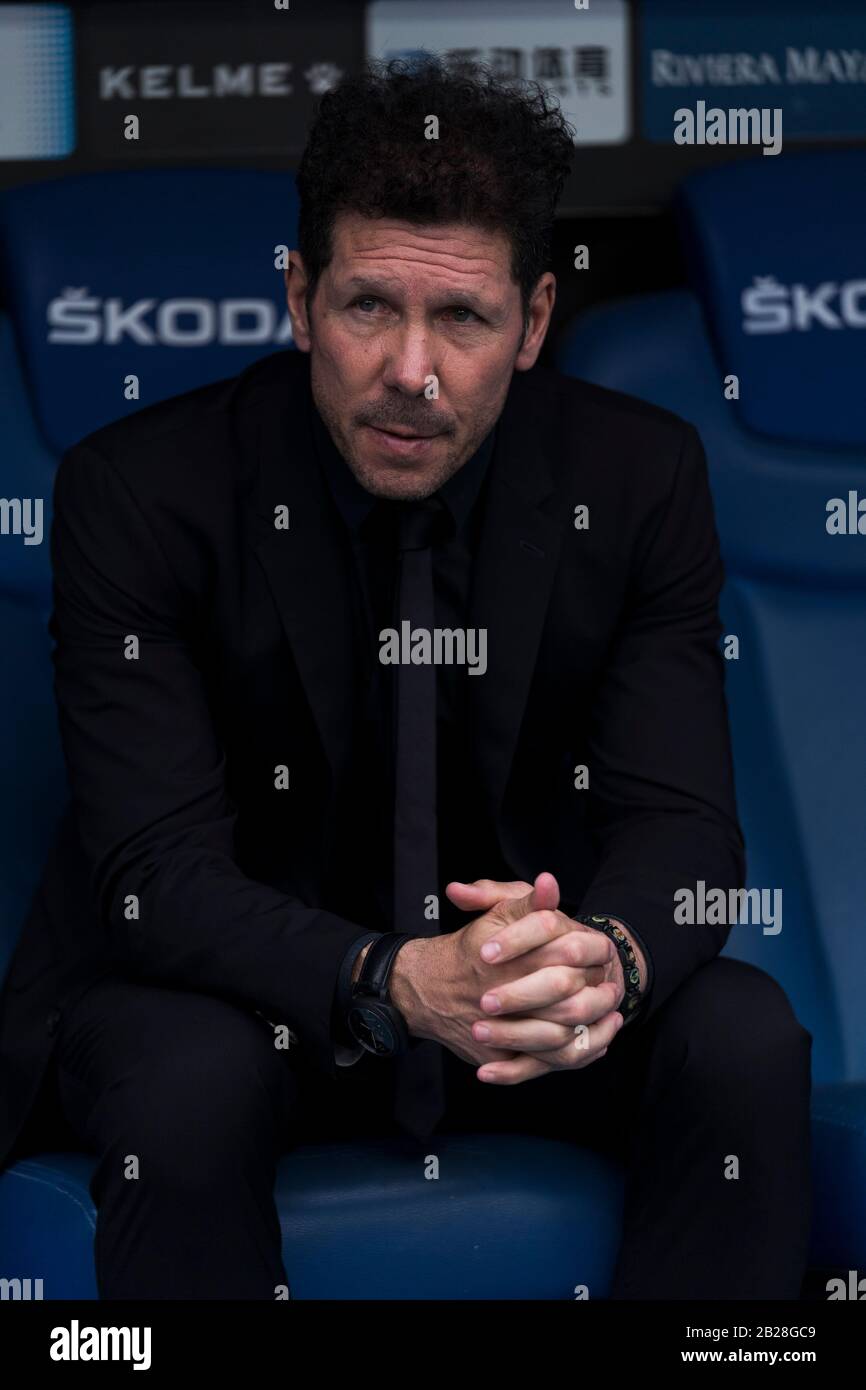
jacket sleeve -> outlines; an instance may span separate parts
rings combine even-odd
[[[633,1024],[641,1027],[695,969],[719,954],[731,925],[689,924],[675,921],[676,890],[695,890],[699,878],[710,888],[736,889],[745,885],[745,846],[737,816],[717,601],[724,579],[704,451],[697,430],[688,425],[667,503],[649,523],[637,547],[624,621],[594,699],[589,746],[589,825],[600,852],[600,863],[577,911],[618,917],[631,926],[652,961],[653,986]]]
[[[114,958],[138,979],[211,993],[262,1013],[270,1022],[289,1024],[313,1062],[332,1076],[336,1069],[331,1029],[333,999],[341,960],[364,928],[245,876],[234,857],[236,810],[226,793],[224,756],[217,739],[196,658],[193,599],[176,582],[157,537],[119,470],[84,444],[67,452],[56,477],[51,542],[54,574],[53,655],[61,735],[78,829],[90,870],[93,901]]]

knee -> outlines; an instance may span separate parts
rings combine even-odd
[[[266,1027],[237,1011],[226,1009],[215,1031],[209,1028],[166,1039],[166,1048],[142,1057],[104,1099],[108,1110],[100,1127],[107,1140],[103,1165],[141,1179],[150,1187],[197,1194],[275,1156],[278,1113],[288,1102],[285,1057],[277,1053]]]
[[[726,1082],[746,1090],[795,1081],[809,1082],[812,1036],[798,1020],[783,988],[768,974],[754,965],[720,956],[698,970],[673,998],[672,1030],[686,1053],[688,1070],[710,1086]]]

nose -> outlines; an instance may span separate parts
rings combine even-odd
[[[423,326],[406,324],[389,340],[383,375],[383,384],[411,396],[423,395],[432,386],[436,386],[436,395],[429,398],[438,398],[438,378],[429,334]]]

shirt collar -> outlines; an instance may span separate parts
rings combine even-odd
[[[315,451],[338,509],[349,529],[357,533],[379,499],[361,485],[337,448],[311,397],[310,402],[311,421]],[[457,531],[465,525],[479,496],[494,448],[496,429],[495,424],[471,458],[434,494],[446,507]]]

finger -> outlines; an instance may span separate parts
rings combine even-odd
[[[488,1084],[513,1085],[556,1070],[569,1069],[582,1069],[605,1056],[611,1042],[621,1028],[622,1015],[614,1011],[587,1030],[589,1037],[584,1043],[578,1036],[566,1048],[547,1053],[520,1054],[512,1060],[484,1064],[476,1072],[478,1079]],[[579,1055],[579,1060],[575,1061],[575,1054]]]
[[[472,1027],[473,1037],[479,1042],[483,1042],[492,1048],[502,1048],[518,1052],[550,1052],[565,1047],[574,1040],[574,1028],[570,1025],[545,1021],[534,1015],[519,1019],[510,1017],[500,1020],[477,1020]]]
[[[536,876],[533,889],[533,911],[547,908],[554,909],[559,908],[560,895],[558,882],[552,873],[545,871]]]
[[[506,905],[505,912],[506,920],[516,920],[532,912],[544,910],[556,911],[559,903],[559,889],[557,881],[553,875],[547,872],[542,872],[536,878],[529,894],[521,899],[517,899]]]
[[[559,888],[555,876],[545,872],[536,877],[534,886],[520,881],[505,882],[487,879],[478,880],[473,883],[451,881],[446,887],[446,895],[461,910],[482,913],[487,912],[501,903],[506,903],[502,910],[505,920],[512,920],[540,908],[556,908],[559,901]]]
[[[574,962],[568,940],[568,935],[557,937],[543,946],[527,951],[520,959],[519,964],[522,972],[527,974],[550,965],[569,965],[578,970],[584,984],[597,985],[609,976],[610,961],[597,965],[577,966]]]
[[[476,1071],[477,1078],[484,1083],[500,1085],[514,1085],[548,1073],[553,1069],[546,1063],[529,1054],[521,1054],[512,1060],[504,1062],[486,1063]]]
[[[562,1067],[580,1069],[599,1059],[605,1053],[623,1025],[623,1015],[617,1011],[612,1011],[600,1019],[587,1027],[580,1025],[574,1029],[574,1036],[566,1046],[555,1051],[537,1054],[540,1060],[546,1060],[553,1068]]]
[[[572,1027],[579,1023],[593,1022],[606,1015],[596,1013],[594,1018],[588,1018],[584,1015],[593,1012],[593,998],[598,999],[597,995],[590,994],[588,1001],[582,1001],[580,997],[588,989],[593,990],[594,986],[588,985],[566,998],[545,1008],[534,1008],[522,1014],[509,1014],[508,1017],[533,1017],[546,1021],[567,1025]],[[608,1011],[618,1008],[621,1001],[615,995],[608,998]]]
[[[483,913],[503,899],[521,898],[526,896],[532,892],[532,886],[524,881],[497,881],[485,879],[469,883],[454,880],[446,886],[446,895],[453,904],[462,910]]]
[[[612,981],[605,981],[602,985],[595,987],[587,987],[578,991],[569,999],[560,1003],[560,1015],[555,1021],[568,1024],[573,1027],[580,1025],[592,1025],[604,1018],[609,1012],[617,1010],[621,1002],[622,992],[620,987]]]
[[[616,948],[611,940],[602,933],[576,928],[572,920],[557,912],[542,910],[507,923],[486,940],[480,950],[482,958],[487,964],[498,964],[515,959],[529,951],[557,941],[563,963],[577,967],[608,964]]]
[[[533,963],[537,960],[539,967],[550,964],[563,964],[601,978],[591,980],[598,984],[618,954],[613,942],[602,934],[573,927],[559,934],[544,946],[535,950],[532,954]],[[592,938],[597,936],[602,938],[602,945]],[[528,962],[531,956],[527,953],[524,959]],[[608,949],[606,954],[603,949],[604,944]]]
[[[509,905],[511,921],[507,922],[480,946],[479,953],[486,964],[498,964],[516,958],[531,949],[543,946],[568,931],[567,920],[555,910],[546,908],[525,913],[525,906],[530,899],[523,899]]]
[[[580,1015],[574,1022],[592,1022],[613,1007],[619,999],[620,987],[612,981],[605,981],[597,986],[577,987],[577,972],[568,966],[551,966],[489,990],[481,997],[480,1006],[482,1014],[494,1016],[519,1012],[535,1013],[539,1009],[546,1008],[570,996],[574,996],[574,1006]]]

